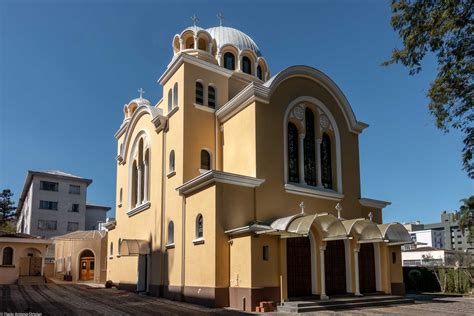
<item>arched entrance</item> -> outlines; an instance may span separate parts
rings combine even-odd
[[[94,280],[95,258],[94,253],[90,250],[85,250],[80,254],[79,265],[79,280],[83,281]]]
[[[312,292],[311,257],[311,246],[309,237],[299,237],[295,238],[289,238],[286,240],[287,248],[287,281],[288,297],[299,297],[310,296]]]
[[[328,241],[326,247],[324,260],[325,264],[325,276],[326,294],[329,295],[346,294],[346,278],[345,255],[345,246],[343,240],[336,240],[334,241]]]
[[[23,250],[20,259],[20,276],[42,276],[42,256],[41,251],[35,248],[27,248]]]
[[[376,292],[376,280],[374,247],[374,243],[364,243],[360,245],[359,258],[359,285],[361,293],[372,293]]]

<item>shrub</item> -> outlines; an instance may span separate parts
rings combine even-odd
[[[105,288],[112,288],[113,284],[114,283],[110,280],[107,280],[105,283]]]

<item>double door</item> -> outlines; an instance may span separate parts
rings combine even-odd
[[[80,259],[80,280],[86,281],[89,280],[94,280],[94,275],[95,261],[93,257],[84,257]]]

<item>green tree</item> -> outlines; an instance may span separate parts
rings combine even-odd
[[[436,1],[420,0],[392,0],[391,6],[392,12],[391,25],[398,33],[403,42],[403,48],[393,50],[391,58],[382,64],[386,65],[400,63],[409,68],[409,75],[415,75],[421,71],[421,62],[427,54],[434,54],[438,62],[438,72],[428,91],[429,103],[429,109],[436,119],[436,126],[447,133],[451,128],[460,130],[464,135],[462,154],[463,168],[470,178],[474,179],[474,111],[473,107],[474,83],[473,75],[474,71],[474,4],[472,0],[440,0]]]
[[[10,189],[4,189],[0,194],[0,230],[15,231],[14,221],[16,217],[16,208],[12,199],[13,194]]]
[[[460,206],[459,211],[459,227],[463,235],[464,235],[466,229],[469,233],[469,242],[474,234],[474,195],[460,201],[464,204]]]

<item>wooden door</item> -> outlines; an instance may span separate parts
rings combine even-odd
[[[360,244],[359,261],[359,275],[360,293],[372,293],[376,292],[375,269],[375,265],[374,246],[372,243]]]
[[[41,274],[42,262],[42,258],[40,257],[29,257],[30,259],[29,275],[32,276],[40,276]]]
[[[80,280],[85,280],[83,281],[89,280],[93,280],[94,278],[94,274],[95,262],[94,258],[81,258],[80,263]]]
[[[331,295],[346,294],[346,279],[345,256],[345,250],[344,243],[341,239],[336,241],[328,241],[325,252],[325,274],[326,294]]]
[[[311,271],[311,255],[310,242],[308,237],[302,237],[298,238],[287,238],[287,275],[288,297],[300,297],[309,296],[312,294]]]

